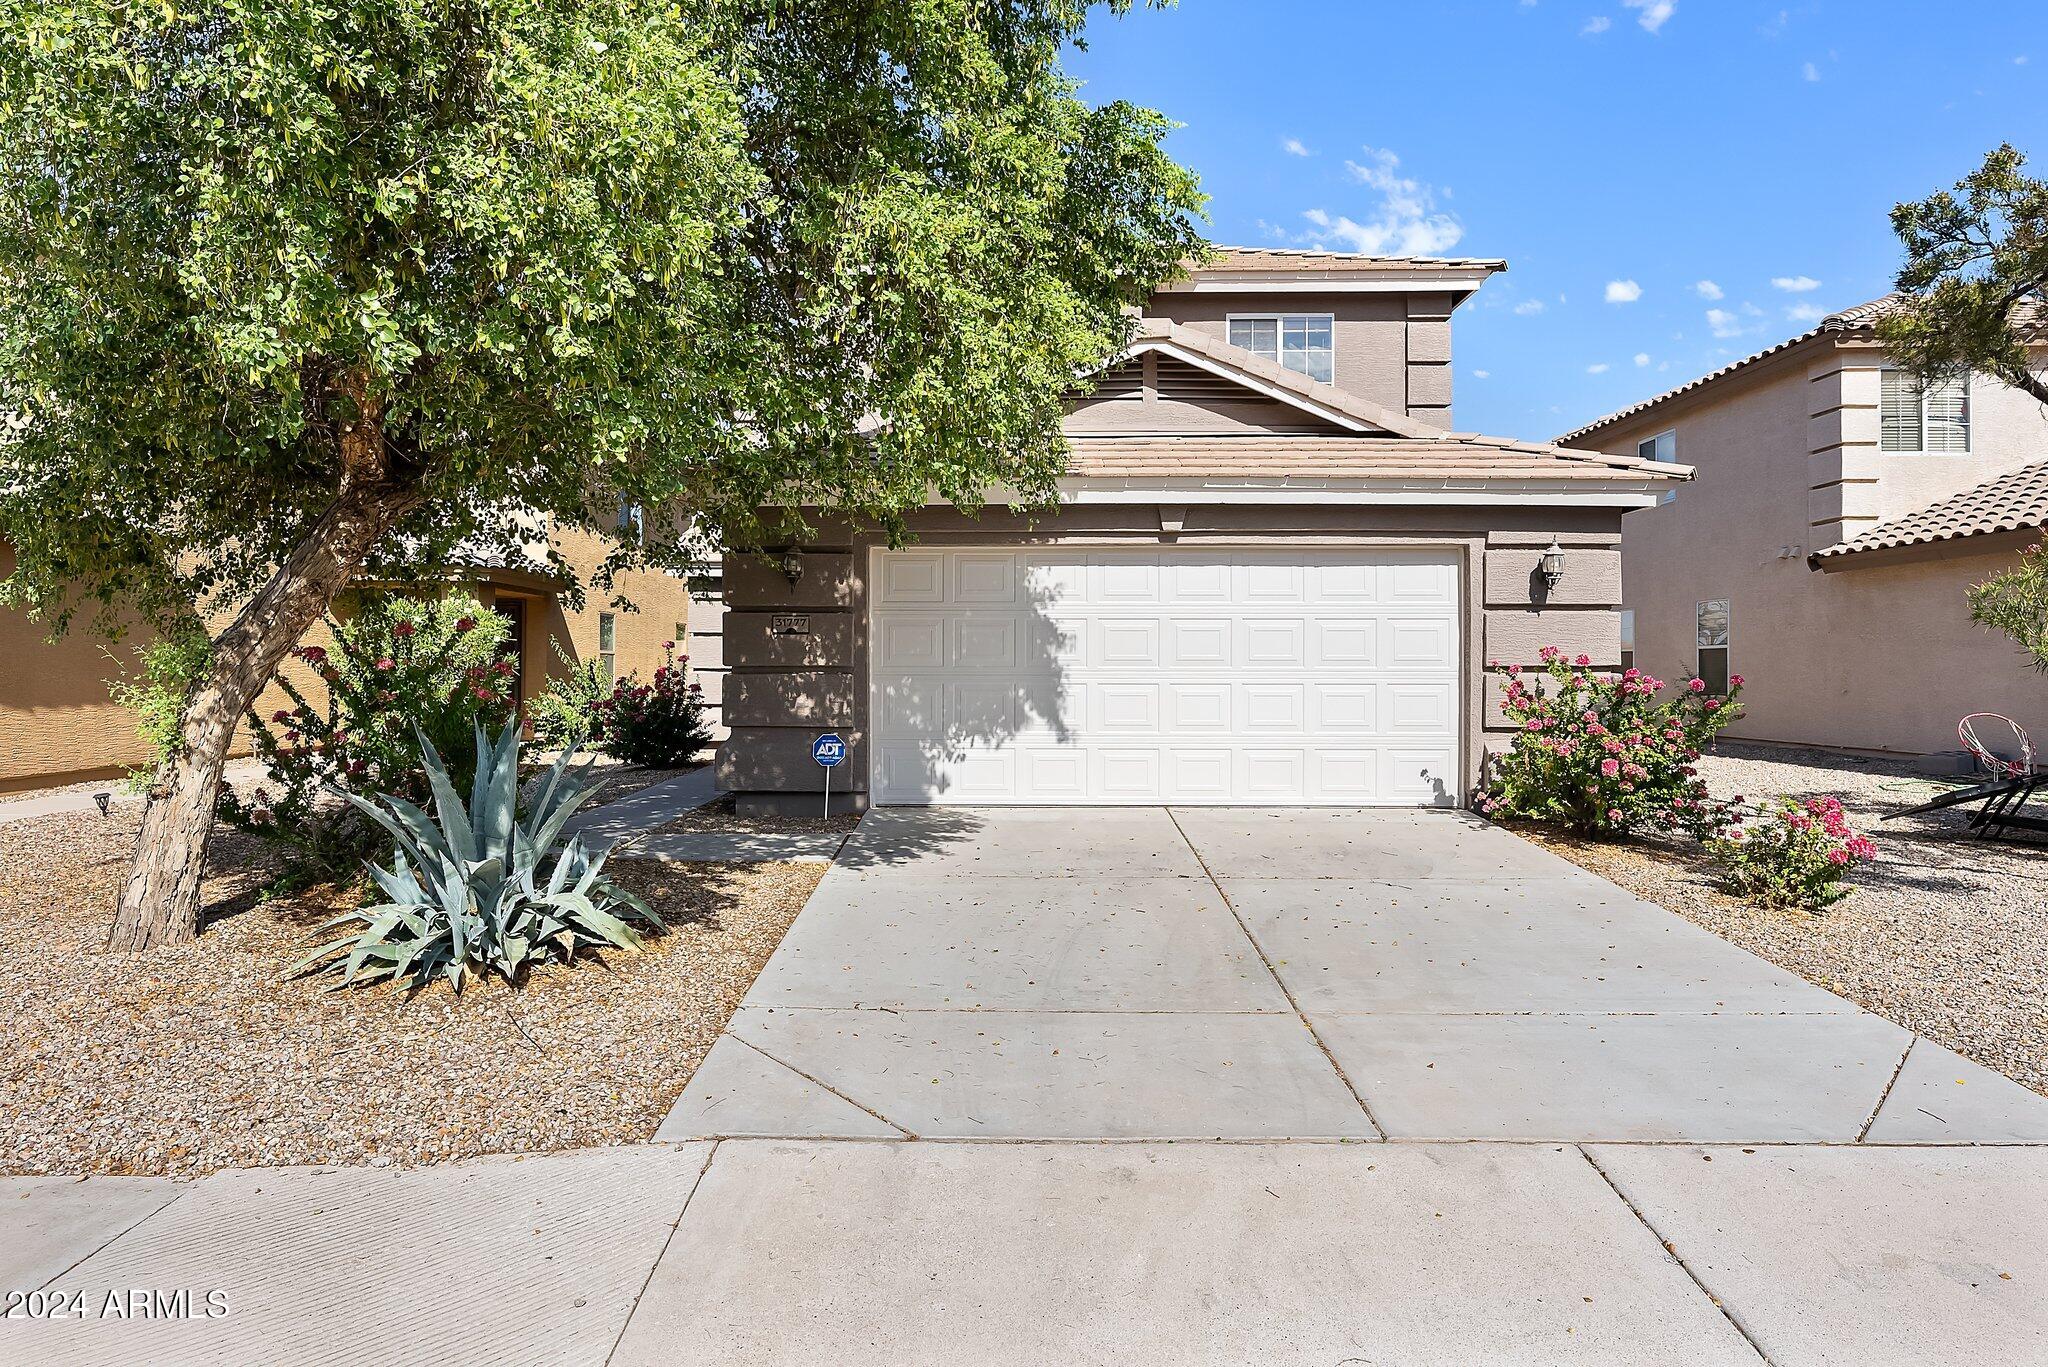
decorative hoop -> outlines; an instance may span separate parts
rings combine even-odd
[[[1957,732],[1961,743],[1986,771],[1993,776],[2011,778],[2025,777],[2033,772],[2035,754],[2028,734],[2019,724],[2001,714],[1979,713],[1965,717],[1958,723]],[[1988,725],[2000,724],[2009,729],[2018,742],[2020,758],[2016,760],[2006,760],[1991,751],[1978,735],[1976,725],[1981,722]]]

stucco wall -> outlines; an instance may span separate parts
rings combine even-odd
[[[1602,451],[1633,455],[1638,441],[1668,429],[1677,431],[1677,459],[1698,471],[1670,503],[1629,513],[1623,520],[1623,603],[1633,614],[1637,663],[1668,678],[1695,669],[1695,604],[1725,597],[1731,610],[1729,669],[1746,677],[1746,716],[1727,733],[1736,737],[1921,754],[1955,750],[1954,722],[1969,711],[2017,709],[2048,728],[2042,682],[2015,669],[2009,645],[1969,623],[1962,594],[2006,557],[1980,554],[1961,560],[1822,573],[1809,569],[1805,556],[1856,532],[2048,454],[2048,416],[2028,397],[1980,376],[1973,384],[1973,451],[1964,457],[1887,454],[1877,451],[1878,349],[1831,345],[1801,349],[1599,433],[1587,443]]]
[[[1308,313],[1333,315],[1334,383],[1343,389],[1398,412],[1403,412],[1446,430],[1452,426],[1451,337],[1452,296],[1442,293],[1340,293],[1212,294],[1170,291],[1153,296],[1146,313],[1185,325],[1227,343],[1230,314]]]
[[[949,509],[925,509],[911,521],[920,544],[938,546],[1046,544],[1083,545],[1444,547],[1459,553],[1465,606],[1461,739],[1468,788],[1475,783],[1488,748],[1504,742],[1498,681],[1483,668],[1488,662],[1534,664],[1544,644],[1589,655],[1603,668],[1619,665],[1619,511],[1524,508],[1434,508],[1199,506],[1174,511],[1183,521],[1177,536],[1163,535],[1158,505],[1073,507],[1034,523],[993,510],[974,522]],[[876,535],[840,522],[802,549],[804,573],[793,586],[775,563],[749,554],[726,560],[726,719],[733,732],[720,753],[720,782],[748,809],[776,809],[823,790],[822,774],[809,758],[810,741],[822,730],[836,730],[850,745],[849,759],[833,777],[834,791],[848,807],[864,806],[869,784],[867,741],[867,566]],[[1555,594],[1546,594],[1535,566],[1553,535],[1567,546],[1568,572]],[[794,612],[809,616],[810,636],[775,636],[769,629],[774,614]]]
[[[113,703],[108,692],[115,679],[138,672],[140,650],[157,638],[154,632],[136,625],[116,644],[93,634],[83,620],[65,637],[51,643],[45,627],[17,610],[0,610],[0,792],[115,776],[147,759],[131,713]],[[596,655],[601,611],[617,613],[618,671],[648,677],[662,659],[661,642],[679,637],[690,613],[685,582],[663,573],[633,572],[620,575],[612,596],[590,590],[582,607],[568,610],[538,583],[505,584],[487,580],[467,586],[488,606],[500,595],[519,597],[527,602],[527,639],[523,664],[532,697],[564,670],[549,643],[559,639],[579,659]],[[560,540],[565,558],[586,578],[603,557],[602,543],[585,533],[569,533]],[[311,700],[322,696],[319,680],[296,662],[287,662],[286,671]],[[258,711],[266,715],[289,702],[274,686],[258,700]],[[250,751],[245,730],[238,730],[231,753],[242,756]],[[325,644],[326,627],[317,625],[306,640]],[[611,597],[624,596],[637,611],[613,605]],[[0,558],[0,574],[12,567]],[[347,613],[346,596],[336,610]]]

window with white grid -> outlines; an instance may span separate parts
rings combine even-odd
[[[1887,452],[1916,453],[1968,453],[1971,448],[1971,414],[1968,376],[1925,387],[1910,371],[1887,367],[1882,373],[1880,450]]]
[[[1273,315],[1232,315],[1228,321],[1228,340],[1230,344],[1324,383],[1334,383],[1334,317],[1327,314],[1277,314]]]

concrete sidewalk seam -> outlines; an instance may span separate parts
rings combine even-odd
[[[188,1184],[171,1197],[110,1236],[94,1248],[68,1265],[35,1289],[40,1291],[49,1287],[136,1230],[163,1211],[183,1200],[196,1182],[206,1180],[202,1177]]]
[[[1857,1133],[1856,1142],[1862,1143],[1874,1125],[1904,1070],[1909,1059],[1920,1038],[1916,1033],[1909,1037],[1908,1042],[1870,1114]]]
[[[1170,806],[1164,809],[1167,816],[1197,862],[1301,1024],[1374,1129],[1380,1141],[1386,1141],[1388,1133],[1303,1010],[1292,992],[1238,910],[1202,854],[1187,835],[1181,824],[1177,810]]]
[[[1574,1146],[1604,1183],[1632,1214],[1656,1243],[1680,1268],[1763,1363],[1770,1367],[1776,1367],[1774,1361],[1730,1307],[1710,1289],[1700,1275],[1677,1249],[1673,1242],[1664,1238],[1637,1204],[1606,1171],[1582,1143]]]
[[[662,1243],[650,1263],[643,1280],[604,1360],[607,1365],[616,1354],[657,1270],[665,1256],[704,1178],[717,1155],[720,1141],[712,1140],[704,1161]]]
[[[773,1063],[825,1091],[897,1131],[906,1139],[918,1139],[917,1134],[892,1120],[874,1108],[852,1097],[821,1079],[793,1065],[740,1036],[727,1032],[726,1037],[731,1038]]]

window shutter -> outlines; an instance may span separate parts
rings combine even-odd
[[[1923,401],[1925,410],[1925,450],[1929,452],[1966,453],[1970,450],[1970,419],[1968,381],[1964,380],[1944,384],[1926,394]]]
[[[1880,450],[1894,452],[1914,452],[1922,450],[1921,397],[1918,385],[1910,372],[1887,368],[1882,374]]]

